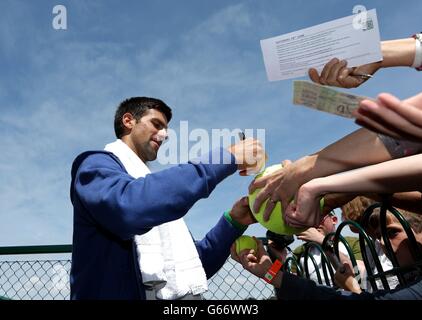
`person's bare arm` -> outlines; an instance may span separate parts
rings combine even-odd
[[[414,38],[407,38],[403,39],[391,40],[381,42],[381,48],[383,56],[383,60],[381,63],[381,68],[395,67],[402,66],[407,67],[411,66],[415,57],[415,51],[416,47]]]
[[[360,294],[362,291],[357,280],[355,279],[353,270],[352,269],[349,263],[344,263],[343,265],[343,269],[341,270],[336,270],[335,277],[335,281],[338,286],[344,289],[354,293]]]
[[[415,56],[415,39],[411,38],[405,38],[407,39],[402,39],[386,41],[381,42],[381,49],[383,57],[382,61],[372,63],[351,68],[347,67],[347,61],[343,60],[335,59],[330,60],[324,67],[320,75],[316,69],[312,68],[309,71],[309,76],[313,82],[323,85],[327,85],[346,88],[354,88],[359,86],[371,78],[366,76],[375,74],[379,69],[384,68],[404,66],[409,68],[412,64]]]
[[[389,200],[391,205],[394,207],[417,213],[422,214],[422,193],[418,191],[413,191],[409,192],[401,192],[392,194]],[[365,196],[379,202],[383,201],[382,197],[378,194],[365,194]]]
[[[296,203],[288,207],[284,214],[285,222],[294,227],[306,227],[315,226],[317,221],[320,221],[320,217],[319,202],[321,197],[328,193],[367,193],[390,194],[397,192],[420,191],[422,187],[422,154],[411,156],[393,160],[325,177],[315,179],[301,186],[296,196]]]
[[[256,199],[254,206],[254,212],[258,212],[263,202],[271,196],[274,201],[281,201],[283,208],[287,207],[301,185],[315,178],[329,175],[389,160],[392,158],[382,142],[376,134],[366,129],[359,129],[328,146],[317,153],[303,157],[268,176],[254,180],[249,187],[249,192],[252,192],[258,188],[262,188]],[[268,201],[266,211],[263,217],[267,218],[276,204]]]
[[[374,193],[368,193],[359,192],[355,193],[332,193],[324,195],[324,209],[322,215],[326,214],[331,211],[342,206],[352,200],[358,196],[364,196],[373,200],[377,202],[381,202],[384,200],[380,194]],[[406,210],[417,213],[422,214],[422,193],[418,191],[411,191],[407,192],[401,192],[395,193],[390,195],[389,200],[392,206],[397,208]]]

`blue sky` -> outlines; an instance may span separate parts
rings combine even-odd
[[[383,1],[192,1],[59,1],[0,0],[0,145],[2,152],[0,160],[0,246],[71,243],[72,229],[72,209],[69,197],[70,167],[75,156],[86,149],[102,149],[105,144],[113,140],[113,114],[120,101],[129,96],[153,96],[165,101],[174,109],[174,118],[170,124],[177,132],[180,121],[189,121],[189,128],[217,129],[222,128],[264,128],[266,132],[266,146],[270,164],[286,159],[295,159],[318,150],[358,128],[350,120],[292,105],[292,80],[267,82],[259,40],[279,35],[352,14],[353,7],[358,4],[377,11],[382,39],[404,38],[420,30],[420,14],[422,5],[420,1]],[[185,217],[194,237],[200,238],[238,198],[245,194],[251,178],[231,176],[218,186],[209,198],[199,201]],[[351,91],[360,95],[373,96],[386,90],[403,98],[417,93],[421,75],[407,67],[380,71],[375,78],[362,87]],[[67,31],[59,31],[52,28],[52,9],[58,3],[67,7]],[[266,230],[257,225],[247,230],[248,234],[263,236]]]

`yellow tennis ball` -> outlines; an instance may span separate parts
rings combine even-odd
[[[256,252],[255,253],[257,252],[257,243],[253,237],[243,235],[236,239],[235,243],[236,253],[239,254],[240,254],[240,252],[246,249],[248,250],[252,249]]]
[[[285,235],[290,235],[297,234],[302,232],[307,229],[300,229],[291,227],[285,224],[284,219],[282,213],[281,203],[277,202],[275,207],[272,212],[268,221],[264,221],[263,216],[268,200],[268,198],[261,206],[260,210],[254,215],[256,219],[262,226],[271,231],[278,234]],[[277,164],[266,168],[265,170],[256,176],[256,178],[266,176],[282,168],[282,164]],[[253,211],[253,206],[257,195],[261,189],[258,189],[251,193],[248,197],[250,209]]]

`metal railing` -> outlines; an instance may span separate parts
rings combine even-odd
[[[382,289],[387,290],[391,290],[388,280],[389,277],[396,276],[401,286],[406,286],[409,282],[407,275],[412,274],[412,279],[418,276],[422,276],[422,253],[416,240],[409,224],[399,211],[386,202],[373,204],[365,210],[362,219],[362,225],[352,221],[345,221],[340,224],[335,233],[328,234],[324,239],[322,245],[310,242],[305,245],[305,251],[303,257],[304,262],[301,264],[294,256],[290,256],[286,261],[285,270],[291,272],[292,270],[300,276],[310,279],[309,264],[311,262],[316,274],[318,284],[332,286],[337,288],[334,281],[334,276],[335,268],[326,253],[330,251],[328,244],[331,242],[333,244],[335,256],[339,261],[339,243],[342,243],[345,247],[352,263],[355,276],[361,286],[364,275],[361,275],[355,258],[348,242],[341,234],[344,228],[350,225],[358,229],[360,250],[362,254],[362,258],[366,271],[366,276],[373,292]],[[414,260],[414,264],[410,266],[400,266],[394,253],[387,232],[387,212],[390,212],[399,221],[406,233],[409,247]],[[392,269],[384,270],[379,259],[375,246],[375,240],[371,238],[365,230],[367,228],[371,215],[380,207],[380,218],[381,234],[385,247],[386,255],[391,261],[393,265]],[[321,263],[317,264],[310,249],[314,249],[321,257]],[[325,277],[322,279],[321,271]],[[293,263],[294,268],[290,268]]]

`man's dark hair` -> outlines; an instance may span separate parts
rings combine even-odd
[[[132,97],[121,102],[116,111],[114,121],[114,128],[117,139],[123,136],[125,128],[122,121],[122,118],[125,113],[131,113],[134,118],[138,121],[149,109],[155,109],[161,112],[165,115],[168,123],[172,117],[172,112],[171,108],[162,101],[158,99],[146,97]]]

